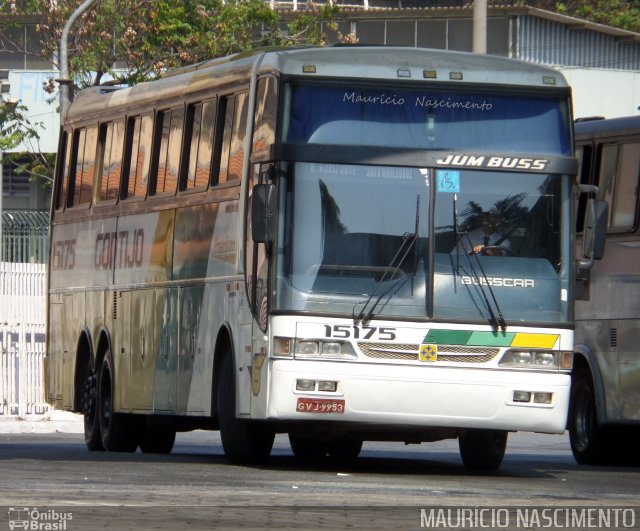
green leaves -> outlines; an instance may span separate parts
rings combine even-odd
[[[38,145],[43,127],[41,123],[32,123],[26,116],[27,107],[18,103],[0,103],[0,152],[3,164],[13,166],[13,172],[19,174],[26,173],[32,178],[44,179],[50,187],[55,161],[55,154],[42,154]],[[21,151],[14,151],[19,147]]]
[[[590,21],[637,32],[640,31],[640,0],[566,0],[555,2],[553,7],[544,5],[541,7],[554,9],[560,13],[585,19]]]

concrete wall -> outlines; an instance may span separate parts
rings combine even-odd
[[[574,102],[574,117],[602,116],[608,118],[636,115],[640,114],[640,72],[619,70],[558,67],[572,87]]]

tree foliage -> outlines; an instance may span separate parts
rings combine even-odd
[[[77,19],[73,26],[68,43],[68,62],[72,79],[81,87],[100,84],[107,79],[118,80],[130,84],[160,76],[168,70],[213,58],[246,51],[263,46],[306,44],[322,44],[324,39],[320,29],[319,20],[335,20],[338,8],[328,3],[321,5],[310,4],[307,10],[298,12],[285,22],[264,0],[116,0],[97,0],[93,6]],[[37,28],[40,48],[32,53],[39,53],[57,67],[59,45],[64,25],[83,0],[25,0],[21,2],[0,0],[0,12],[11,11],[39,15],[42,19]],[[0,37],[8,42],[8,35],[0,27]],[[51,84],[48,89],[54,90],[55,86]],[[23,47],[16,43],[16,49]]]
[[[640,33],[640,0],[565,0],[561,1],[553,0],[538,0],[531,3],[537,7],[586,20]]]
[[[77,89],[106,82],[132,84],[159,77],[169,70],[217,57],[243,52],[263,46],[306,44],[323,44],[324,37],[320,30],[319,19],[333,21],[337,15],[337,8],[329,4],[318,6],[311,4],[308,10],[299,12],[286,22],[263,0],[98,0],[73,23],[68,42],[68,64],[70,76]],[[21,29],[26,17],[35,17],[38,22],[36,29],[37,43],[30,42],[26,47],[31,54],[38,55],[59,69],[59,46],[65,23],[84,0],[0,0],[0,14],[8,15],[0,26],[0,51],[25,51],[24,33]],[[7,150],[28,142],[33,145],[39,138],[38,124],[31,124],[25,117],[25,107],[18,105],[9,113],[0,114],[0,127]],[[35,175],[42,171],[46,177],[52,176],[52,170],[34,146],[32,167],[22,164],[21,169]],[[53,96],[58,86],[52,77],[43,88]],[[25,154],[13,154],[13,160],[24,160]]]

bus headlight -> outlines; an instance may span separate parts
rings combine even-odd
[[[548,370],[570,370],[572,366],[572,353],[568,352],[549,351],[539,350],[508,350],[502,357],[498,366],[512,368],[526,368]]]
[[[546,367],[556,367],[556,358],[555,353],[551,352],[534,352],[533,354],[532,365],[535,366]]]
[[[356,355],[350,343],[337,341],[333,340],[329,341],[317,340],[295,340],[294,357],[297,359],[355,359]]]
[[[307,356],[311,355],[312,356],[318,354],[320,351],[320,346],[319,342],[315,341],[298,341],[296,345],[295,353],[296,355]]]
[[[279,357],[284,357],[300,359],[356,359],[357,355],[350,343],[332,340],[330,341],[310,339],[301,339],[295,340],[291,338],[273,337],[273,355]]]

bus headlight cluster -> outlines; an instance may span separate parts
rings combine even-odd
[[[279,356],[294,357],[297,359],[355,359],[356,355],[350,343],[337,341],[313,340],[301,339],[295,340],[290,338],[274,337],[274,355]]]
[[[546,370],[571,370],[573,357],[571,352],[565,352],[538,350],[509,350],[503,356],[499,363],[500,367],[519,368],[529,368]]]

